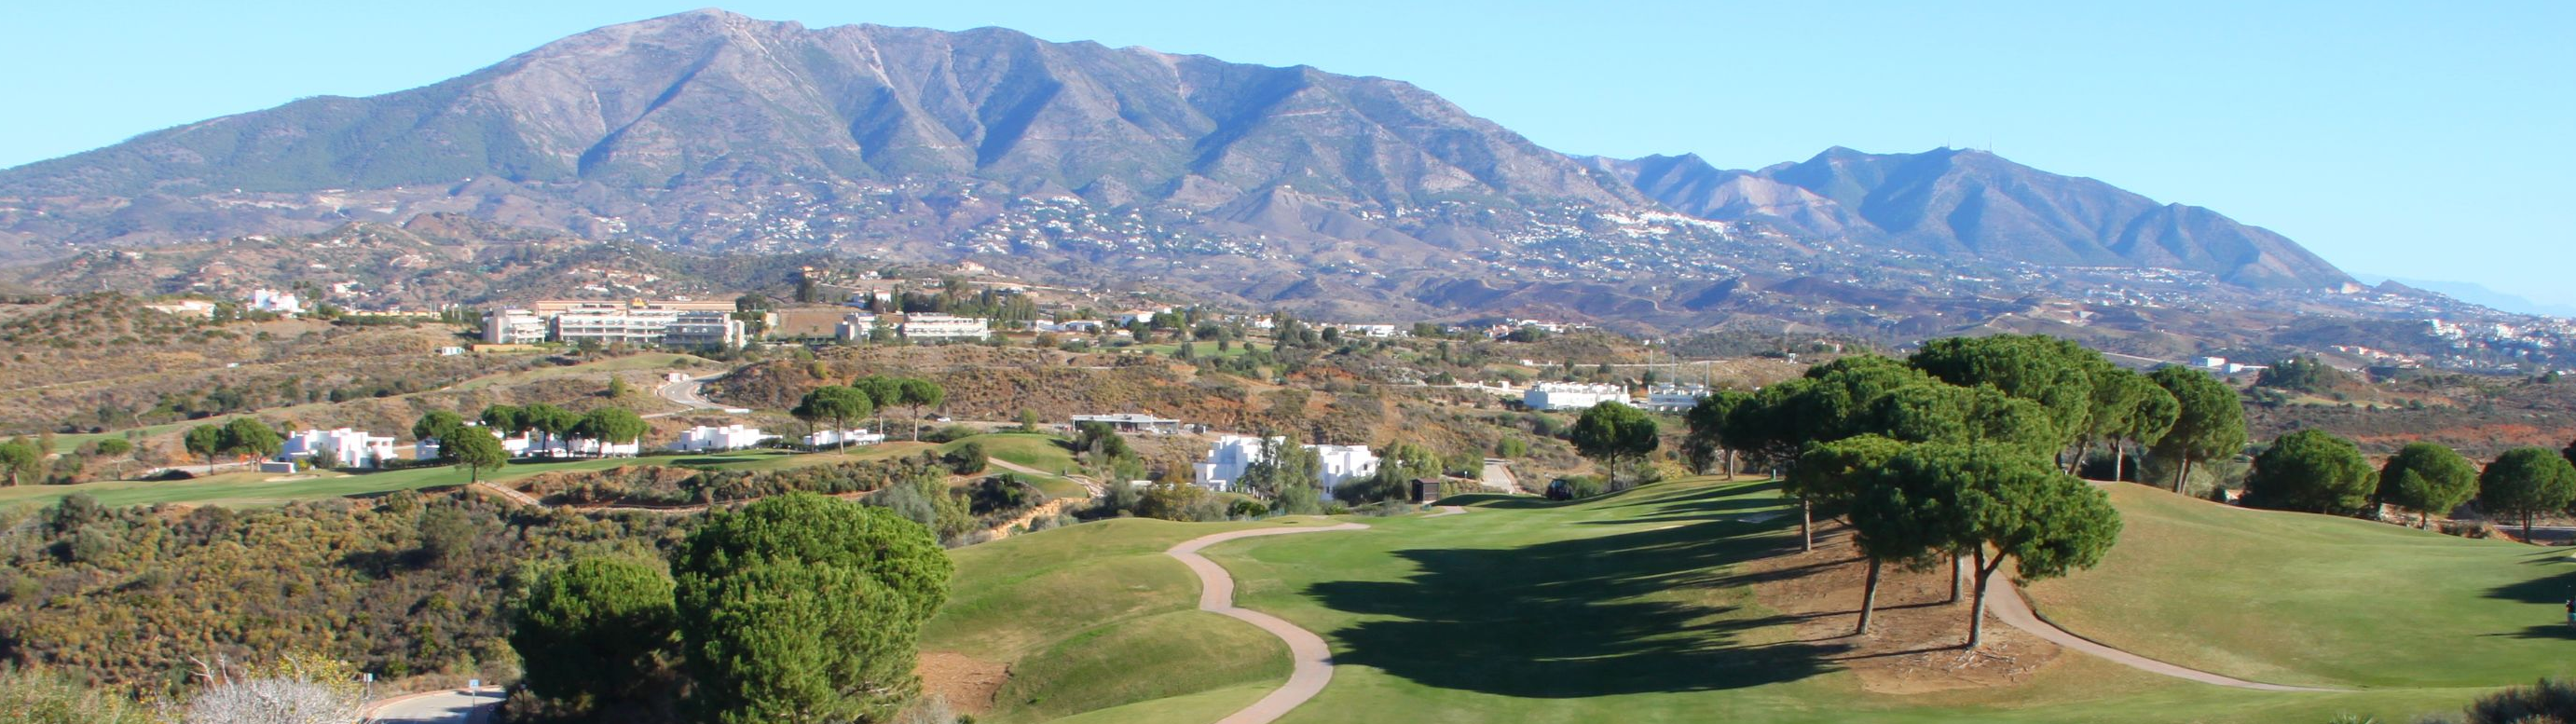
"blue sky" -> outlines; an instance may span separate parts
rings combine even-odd
[[[1805,158],[1833,144],[1879,152],[1979,146],[2048,171],[2094,177],[2164,201],[2202,205],[2290,236],[2352,272],[2473,282],[2547,302],[2576,305],[2576,182],[2576,2],[2387,3],[2383,2],[2099,3],[1344,2],[817,2],[746,0],[723,6],[751,16],[821,26],[863,22],[954,29],[1003,25],[1056,41],[1085,40],[1411,81],[1562,152],[1624,156],[1693,151],[1724,167],[1754,167]],[[141,132],[316,95],[368,95],[431,83],[588,28],[692,9],[703,2],[456,1],[438,3],[98,2],[14,8],[0,31],[0,82],[0,167],[111,144]]]

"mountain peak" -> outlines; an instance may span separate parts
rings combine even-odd
[[[1677,210],[1718,220],[1764,218],[1807,233],[1857,234],[1923,253],[1968,255],[2050,265],[2159,267],[2209,272],[2234,283],[2262,287],[2330,287],[2350,281],[2346,274],[2280,235],[2194,206],[2161,203],[2093,179],[2055,174],[2028,167],[1983,149],[1940,147],[1917,153],[1875,154],[1835,145],[1800,163],[1779,165],[1751,172],[1703,170],[1695,183],[1673,183],[1671,164],[1638,164],[1629,177],[1651,196]],[[1719,187],[1730,174],[1793,186],[1817,197],[1790,205],[1740,203],[1745,181]],[[1788,198],[1768,188],[1761,193],[1776,202]]]

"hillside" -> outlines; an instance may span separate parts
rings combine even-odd
[[[2277,233],[2233,221],[2206,208],[2156,202],[2097,180],[2048,173],[1978,150],[1944,148],[1915,154],[1870,154],[1836,146],[1802,163],[1776,165],[1752,172],[1717,169],[1695,156],[1654,156],[1628,161],[1595,160],[1670,208],[1718,221],[1763,220],[1817,236],[1852,236],[1881,240],[1921,253],[1968,256],[2064,266],[2125,266],[2182,269],[2209,273],[2236,284],[2259,287],[2329,287],[2353,281],[2340,270]]]

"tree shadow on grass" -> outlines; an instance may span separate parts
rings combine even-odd
[[[2576,560],[2570,560],[2566,549],[2548,549],[2523,555],[2523,565],[2543,566],[2558,569],[2554,574],[2542,575],[2491,589],[2486,597],[2540,604],[2557,604],[2576,598]]]
[[[1375,619],[1328,634],[1339,642],[1336,663],[1371,666],[1427,686],[1533,698],[1564,698],[1643,693],[1723,690],[1798,680],[1832,670],[1828,659],[1848,651],[1846,646],[1806,642],[1748,643],[1747,632],[1795,623],[1797,617],[1755,613],[1733,604],[1700,601],[1738,598],[1717,589],[1727,584],[1723,567],[1782,549],[1767,527],[1706,520],[1698,524],[1501,549],[1420,549],[1395,552],[1419,566],[1418,574],[1404,582],[1328,582],[1311,586],[1307,593],[1332,608]]]

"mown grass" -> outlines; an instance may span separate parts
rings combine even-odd
[[[2492,679],[2340,693],[2273,693],[2222,688],[2160,677],[2071,653],[2017,686],[1910,695],[1868,692],[1840,658],[1847,641],[1800,639],[1794,620],[1759,605],[1743,564],[1793,546],[1795,525],[1768,484],[1692,480],[1569,505],[1526,499],[1484,499],[1466,516],[1365,518],[1369,531],[1239,540],[1208,551],[1237,577],[1240,604],[1279,615],[1326,636],[1339,664],[1332,686],[1282,721],[1294,724],[1357,721],[1454,722],[2323,722],[2347,713],[2397,721],[2456,708],[2487,687],[2515,683],[2547,668],[2542,660]],[[942,616],[938,638],[1035,671],[1020,655],[1045,650],[1028,631],[1088,630],[1107,620],[1132,625],[1138,616],[1105,613],[1109,600],[1162,596],[1173,607],[1179,566],[1149,557],[1158,547],[1094,523],[962,551],[959,608]],[[1162,697],[1090,711],[1068,721],[1203,724],[1257,698],[1261,690],[1200,680]],[[1131,659],[1119,676],[1158,680],[1189,676],[1205,667],[1240,671],[1243,653],[1231,652],[1200,659]],[[1089,676],[1013,681],[1013,699],[1064,702]],[[2383,610],[2356,635],[2382,635],[2444,614],[2437,610]],[[1224,529],[1225,525],[1154,524],[1153,544]],[[2532,567],[2509,558],[2463,562],[2498,576]],[[2437,663],[2393,663],[2424,681],[2440,681]],[[1051,706],[1006,716],[1079,711]]]
[[[2254,680],[2342,687],[2482,686],[2565,674],[2576,629],[2566,623],[2563,602],[2576,594],[2576,563],[2564,549],[2546,549],[2493,540],[2472,540],[2355,519],[2233,508],[2134,485],[2112,488],[2126,523],[2120,543],[2098,569],[2029,587],[2041,610],[2072,631],[2156,658]]]
[[[1242,696],[1211,698],[1238,708],[1284,680],[1289,668],[1284,644],[1239,621],[1196,610],[1198,583],[1183,565],[1162,553],[1172,544],[1204,534],[1248,526],[1297,524],[1292,522],[1200,524],[1125,519],[1044,531],[953,551],[958,570],[949,604],[926,626],[922,647],[1011,664],[1013,676],[997,697],[995,710],[977,720],[1007,724],[1048,720],[1085,712],[1246,687]],[[1223,706],[1175,706],[1171,711],[1191,714]]]
[[[377,494],[402,490],[467,484],[467,471],[447,465],[370,473],[320,473],[289,475],[235,472],[182,481],[110,481],[68,486],[24,486],[0,490],[0,505],[21,504],[47,505],[74,494],[86,494],[111,507],[165,503],[240,506],[275,505],[293,501]],[[504,482],[547,472],[603,469],[625,465],[648,464],[665,458],[610,458],[507,464],[502,470],[483,474],[482,480]]]

